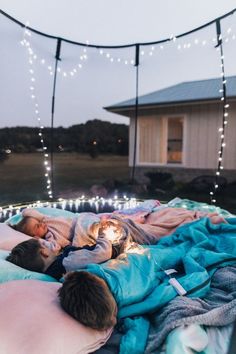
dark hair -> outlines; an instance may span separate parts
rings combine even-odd
[[[29,270],[39,272],[43,272],[44,266],[44,262],[41,256],[40,251],[41,246],[38,240],[34,239],[32,239],[20,243],[12,249],[11,253],[9,255],[6,259],[8,261],[15,264],[16,265]]]
[[[62,308],[69,314],[81,323],[94,329],[103,330],[110,328],[116,324],[116,318],[117,308],[116,303],[107,285],[104,280],[88,272],[82,271],[68,273],[62,286],[58,291],[58,294]]]

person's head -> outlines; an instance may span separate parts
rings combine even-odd
[[[17,224],[13,225],[8,225],[14,228],[16,230],[26,234],[33,237],[37,237],[42,238],[46,235],[47,231],[47,226],[45,222],[39,221],[35,218],[30,216],[24,216]]]
[[[55,259],[58,253],[49,248],[40,240],[35,239],[31,239],[20,243],[12,249],[6,260],[16,265],[29,270],[39,272],[44,272]]]
[[[62,286],[58,291],[59,300],[62,307],[65,311],[81,323],[91,328],[98,330],[105,330],[112,327],[116,324],[117,306],[116,302],[109,289],[108,286],[104,280],[86,271],[81,271],[77,272],[68,273]]]

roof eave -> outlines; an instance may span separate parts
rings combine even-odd
[[[184,101],[180,101],[164,102],[159,104],[155,103],[147,104],[139,104],[138,107],[141,108],[155,108],[155,107],[159,108],[171,106],[178,106],[183,105],[185,106],[195,104],[199,104],[216,103],[220,103],[219,98],[214,98],[212,99],[198,100]],[[135,109],[135,105],[129,105],[125,106],[112,106],[104,107],[104,109],[110,112],[116,113],[129,110],[131,111]],[[236,96],[231,96],[226,98],[229,100],[235,100]]]

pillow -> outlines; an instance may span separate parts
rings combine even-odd
[[[11,228],[11,227],[4,223],[0,223],[0,249],[7,250],[9,251],[19,243],[27,240],[31,239],[31,237],[24,234]]]
[[[0,283],[8,282],[9,281],[14,280],[31,279],[35,279],[52,282],[56,282],[56,279],[48,275],[27,270],[5,260],[5,259],[9,253],[9,252],[2,250],[0,250]]]
[[[34,209],[47,216],[50,216],[55,217],[60,216],[64,217],[71,218],[75,217],[75,213],[62,209],[57,208],[43,207],[36,207],[32,209]],[[21,212],[15,215],[14,215],[4,222],[14,224],[18,223],[21,219]]]
[[[57,295],[57,291],[61,285],[60,283],[49,283],[36,280],[22,280],[20,281],[14,281],[0,285],[0,314],[0,353],[15,354],[24,354],[28,353],[33,354],[57,354],[61,353],[72,354],[77,354],[90,353],[98,349],[107,341],[111,334],[112,330],[102,331],[97,331],[84,326],[78,322],[61,309]]]
[[[0,250],[0,260],[5,260],[7,256],[8,256],[10,252],[5,250]]]

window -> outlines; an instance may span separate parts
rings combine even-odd
[[[167,153],[167,163],[182,163],[183,147],[183,118],[167,118],[168,120],[168,132]]]
[[[183,117],[165,117],[148,116],[144,117],[140,117],[138,127],[139,125],[139,132],[138,159],[139,163],[144,164],[179,164],[183,162],[183,124],[184,120]]]

